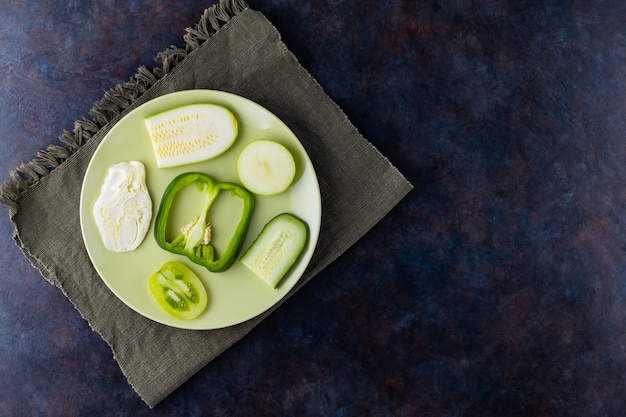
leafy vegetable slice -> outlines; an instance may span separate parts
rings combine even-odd
[[[109,250],[117,252],[123,252],[135,250],[142,242],[149,229],[152,215],[152,202],[146,184],[146,171],[143,163],[136,161],[116,163],[109,167],[98,197],[93,208],[93,214],[96,225],[100,233],[104,246]]]
[[[268,222],[255,240],[240,259],[243,264],[274,289],[297,260],[304,249],[308,238],[308,226],[303,220],[290,213],[281,213]]]
[[[168,261],[156,272],[151,277],[149,281],[149,286],[152,293],[159,305],[168,313],[175,317],[183,319],[192,319],[197,317],[205,310],[208,303],[208,297],[207,292],[202,282],[194,272],[181,262],[173,261]]]
[[[144,121],[150,136],[158,168],[164,168],[189,164],[213,158],[223,153],[233,145],[238,133],[238,123],[232,112],[223,106],[212,104],[201,103],[182,106],[147,117]]]

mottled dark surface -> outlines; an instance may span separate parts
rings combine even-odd
[[[415,190],[367,235],[252,332],[150,411],[127,383],[106,345],[58,290],[47,283],[14,246],[8,212],[0,218],[0,415],[13,416],[252,416],[623,416],[626,411],[626,128],[626,3],[619,1],[424,1],[420,0],[360,1],[274,1],[251,1],[252,7],[265,13],[283,35],[285,42],[360,130],[415,184]],[[173,44],[181,45],[184,28],[193,25],[212,2],[5,0],[0,19],[0,171],[7,173],[70,129],[109,88],[128,79],[139,65],[152,66],[155,54]]]

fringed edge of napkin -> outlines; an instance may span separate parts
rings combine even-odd
[[[44,150],[40,150],[31,161],[21,164],[10,173],[9,178],[0,188],[0,206],[9,209],[12,217],[19,210],[19,199],[23,193],[62,164],[83,146],[101,129],[114,120],[157,82],[218,31],[234,17],[249,7],[245,0],[220,0],[220,2],[206,9],[199,21],[194,27],[187,28],[183,38],[186,44],[183,48],[172,46],[157,55],[156,60],[161,65],[150,69],[142,65],[127,82],[118,85],[106,92],[101,100],[97,101],[89,112],[91,119],[83,118],[74,122],[73,134],[66,130],[59,138],[61,144],[53,144]]]

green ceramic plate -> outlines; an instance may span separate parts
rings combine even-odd
[[[131,112],[115,125],[99,145],[87,169],[81,193],[80,210],[82,234],[93,265],[110,290],[133,310],[157,322],[176,327],[191,329],[215,329],[240,323],[261,314],[282,299],[297,282],[310,261],[318,239],[321,219],[321,200],[318,182],[311,162],[304,148],[289,128],[270,112],[250,100],[228,93],[210,90],[189,90],[166,95],[150,101]],[[192,171],[205,172],[220,181],[238,182],[236,170],[236,158],[244,145],[255,139],[273,139],[287,146],[294,155],[297,165],[296,179],[288,190],[276,196],[256,196],[256,208],[243,250],[247,248],[263,227],[274,216],[282,212],[290,212],[304,219],[310,227],[309,243],[298,262],[277,288],[273,289],[255,276],[237,261],[230,269],[221,273],[212,273],[180,256],[169,253],[158,246],[153,235],[154,219],[164,190],[171,180],[180,173]],[[181,167],[157,169],[151,144],[144,123],[144,117],[182,105],[201,102],[220,104],[230,109],[239,121],[239,136],[233,146],[223,154],[211,160]],[[135,251],[120,253],[108,251],[102,243],[92,212],[107,170],[114,163],[132,160],[141,161],[146,167],[147,184],[153,203],[153,216],[150,230],[141,245]],[[190,267],[203,281],[210,295],[207,310],[194,320],[177,319],[164,312],[153,298],[148,286],[149,277],[168,260],[178,260]],[[209,211],[211,225],[233,224],[233,208],[227,199],[217,205]]]

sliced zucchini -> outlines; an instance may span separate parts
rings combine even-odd
[[[194,163],[214,158],[229,149],[233,144],[237,136],[238,128],[237,120],[231,111],[220,105],[200,103],[182,106],[147,117],[145,123],[150,137],[158,168],[164,168]]]
[[[296,171],[296,165],[293,156],[287,148],[278,142],[270,140],[256,140],[246,145],[239,155],[237,162],[237,171],[239,179],[244,186],[255,194],[264,195],[273,195],[278,194],[286,190],[292,184]]]
[[[277,287],[279,283],[295,263],[304,249],[308,238],[308,226],[303,220],[289,213],[281,213],[268,222],[255,240],[239,260],[256,275],[273,288]]]

